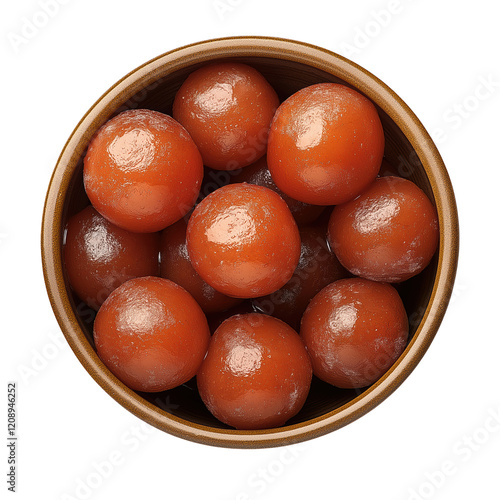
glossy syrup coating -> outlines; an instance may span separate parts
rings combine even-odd
[[[301,409],[307,397],[312,377],[311,362],[301,339],[296,332],[280,320],[261,314],[245,314],[231,317],[220,326],[212,337],[207,355],[197,375],[197,382],[200,395],[206,406],[217,419],[237,429],[261,429],[277,427],[283,425]]]
[[[254,306],[257,310],[281,319],[298,331],[300,327],[300,320],[310,301],[319,291],[332,282],[349,276],[348,271],[342,267],[334,253],[329,249],[326,239],[326,227],[311,226],[300,229],[301,245],[301,253],[298,265],[292,277],[282,288],[267,296],[253,299]]]
[[[288,206],[298,226],[304,226],[309,224],[316,220],[326,207],[315,205],[310,205],[294,199],[279,190],[272,178],[267,165],[267,158],[264,156],[253,164],[244,168],[236,175],[231,178],[231,182],[239,183],[244,182],[266,187],[274,191],[281,196]]]
[[[187,221],[184,218],[162,231],[160,249],[161,253],[160,264],[160,274],[163,278],[167,278],[181,286],[191,294],[205,313],[210,313],[224,311],[242,302],[242,299],[227,296],[219,292],[202,280],[191,264],[187,249],[186,238]]]
[[[189,131],[200,151],[205,165],[214,169],[225,170],[234,170],[251,164],[265,153],[271,120],[279,104],[278,95],[259,71],[247,65],[233,62],[221,62],[207,65],[190,74],[176,94],[173,106],[173,116]]]
[[[283,286],[292,276],[300,256],[300,235],[296,224],[287,205],[279,195],[267,188],[244,183],[224,186],[206,197],[195,209],[188,223],[187,236],[188,251],[193,266],[204,281],[220,292],[233,297],[250,298],[269,294]]]
[[[332,248],[339,260],[351,273],[371,280],[391,282],[401,282],[421,272],[429,263],[437,248],[439,236],[438,222],[436,209],[422,190],[411,181],[399,177],[390,176],[379,178],[356,199],[342,205],[336,206],[331,215],[328,231],[328,237]]]
[[[138,109],[123,112],[104,124],[92,139],[84,160],[84,183],[87,194],[94,207],[105,217],[118,226],[133,232],[153,232],[161,230],[183,217],[193,206],[198,196],[203,174],[203,166],[200,154],[191,138],[184,128],[170,116],[152,110]]]
[[[152,392],[164,391],[178,386],[188,381],[196,374],[207,351],[210,335],[205,315],[191,295],[181,287],[169,280],[156,277],[145,277],[129,280],[114,291],[103,304],[97,314],[94,325],[94,339],[98,355],[111,372],[126,385],[133,390]]]
[[[370,385],[380,378],[393,364],[403,351],[406,345],[408,336],[408,319],[402,302],[397,292],[390,284],[375,282],[359,278],[350,278],[337,281],[327,286],[313,298],[302,319],[300,332],[312,361],[314,374],[322,380],[340,388],[360,388]]]
[[[158,259],[160,238],[158,233],[141,234],[127,231],[116,226],[100,215],[91,205],[69,218],[63,251],[65,267],[70,285],[79,297],[90,306],[97,310],[113,290],[129,279],[144,276],[157,276],[159,272]]]
[[[334,205],[348,201],[356,196],[373,181],[379,171],[384,151],[384,132],[376,109],[372,102],[358,92],[343,85],[331,83],[321,83],[301,89],[283,102],[276,112],[271,126],[267,154],[268,165],[274,181],[281,190],[293,198],[307,203],[319,205]]]

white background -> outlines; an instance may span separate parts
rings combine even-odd
[[[500,499],[500,397],[498,303],[498,203],[500,123],[500,33],[495,2],[488,0],[469,2],[419,0],[307,1],[236,0],[160,1],[49,0],[51,16],[43,15],[42,0],[2,1],[0,49],[2,53],[1,108],[0,241],[2,330],[2,404],[6,407],[7,380],[18,382],[18,499],[199,498],[225,500],[292,498],[393,499]],[[283,449],[251,450],[218,449],[188,442],[145,426],[102,391],[78,362],[61,335],[47,298],[42,276],[39,241],[42,207],[50,175],[65,141],[85,111],[119,78],[149,59],[179,46],[205,39],[234,35],[273,35],[309,42],[344,54],[382,79],[408,103],[435,139],[452,178],[460,211],[461,235],[460,263],[452,301],[436,338],[425,357],[404,384],[380,406],[347,427],[313,441]],[[7,449],[3,444],[0,460],[6,473]],[[2,494],[7,491],[6,476],[2,473]],[[102,463],[114,459],[113,470]]]

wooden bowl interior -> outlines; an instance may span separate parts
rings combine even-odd
[[[276,90],[282,101],[298,90],[309,85],[322,82],[346,83],[340,79],[324,71],[296,62],[263,57],[241,57],[229,59],[249,64],[259,70]],[[137,393],[138,397],[146,400],[166,412],[191,422],[215,428],[229,428],[213,417],[204,406],[196,390],[196,383],[194,379],[178,388],[155,394]],[[403,133],[391,118],[379,108],[379,113],[384,127],[386,140],[385,157],[394,167],[398,175],[408,178],[420,186],[430,199],[434,201],[430,184],[424,169],[416,153]],[[200,63],[167,74],[161,77],[153,84],[139,91],[125,103],[120,103],[107,119],[126,109],[147,108],[170,114],[175,93],[188,75],[205,63]],[[397,286],[409,317],[411,338],[419,325],[428,303],[436,275],[438,256],[436,255],[426,269],[419,275]],[[300,423],[323,415],[344,405],[359,395],[364,390],[346,390],[338,389],[314,378],[309,396],[302,410],[288,424]],[[84,152],[78,163],[65,198],[61,231],[61,238],[68,218],[90,204],[83,187],[83,162]],[[65,276],[66,289],[72,306],[78,318],[79,323],[90,344],[94,347],[92,330],[95,312],[81,301],[72,291]]]

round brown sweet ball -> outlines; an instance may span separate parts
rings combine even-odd
[[[419,273],[428,265],[438,246],[439,234],[438,221],[436,209],[424,192],[414,183],[404,178],[388,176],[378,178],[356,199],[335,207],[330,218],[328,230],[328,238],[332,248],[339,260],[352,274],[372,280],[390,282],[401,282]]]
[[[84,182],[86,193],[96,210],[116,225],[133,232],[157,232],[175,222],[189,212],[198,197],[203,174],[203,166],[200,154],[192,139],[184,128],[170,116],[149,109],[137,109],[122,112],[104,124],[91,140],[84,162]]]
[[[93,308],[97,310],[113,290],[129,279],[144,276],[157,276],[159,272],[158,257],[160,239],[158,233],[143,234],[130,232],[114,225],[97,212],[91,205],[71,217],[68,223],[63,252],[66,271],[71,286],[82,300]]]
[[[173,107],[173,116],[188,130],[201,153],[205,165],[217,170],[234,170],[251,164],[265,153],[271,120],[279,104],[279,100],[275,91],[259,71],[245,64],[233,62],[221,62],[207,65],[191,73],[181,86],[175,97]]]
[[[191,295],[180,286],[166,279],[155,277],[144,277],[127,281],[113,292],[104,303],[97,314],[94,325],[94,339],[98,355],[113,374],[131,389],[148,392],[158,392],[174,388],[186,382],[196,375],[206,353],[210,337],[210,333],[205,315]]]
[[[267,160],[272,177],[278,188],[293,198],[307,203],[319,205],[335,205],[353,199],[375,179],[380,168],[385,144],[383,128],[375,105],[362,94],[344,85],[332,83],[320,83],[303,88],[284,101],[277,110],[272,122],[268,141]]]
[[[201,278],[217,290],[232,297],[247,298],[262,296],[275,291],[285,284],[292,276],[300,257],[300,238],[299,231],[288,207],[279,195],[267,188],[244,183],[227,185],[216,190],[197,205],[189,220],[187,232],[187,247],[192,264]]]
[[[334,282],[326,287],[313,298],[302,318],[300,334],[306,345],[313,364],[314,374],[321,379],[339,388],[362,388],[375,382],[389,369],[404,350],[408,336],[408,320],[404,306],[397,292],[390,284],[371,281],[360,278],[349,278]]]
[[[206,406],[217,419],[237,429],[263,429],[281,426],[301,409],[307,397],[312,377],[311,362],[301,339],[297,333],[282,321],[262,314],[244,314],[234,316],[224,321],[214,334],[211,340],[207,355],[197,375],[197,382],[200,395]]]

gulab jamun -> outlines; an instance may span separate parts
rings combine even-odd
[[[157,276],[159,272],[158,256],[160,239],[158,233],[143,234],[130,232],[114,225],[97,212],[91,205],[70,218],[67,225],[63,251],[65,266],[70,284],[80,299],[93,308],[97,310],[113,290],[129,279],[144,276]]]
[[[372,280],[390,282],[401,282],[419,273],[428,265],[438,246],[439,234],[437,213],[434,206],[422,190],[414,183],[404,178],[389,176],[377,178],[358,198],[334,208],[329,222],[328,237],[332,248],[339,260],[352,274]]]
[[[408,336],[408,319],[401,299],[392,285],[359,278],[349,278],[334,282],[326,287],[313,298],[302,319],[300,334],[304,341],[312,361],[314,373],[320,379],[340,388],[362,388],[375,382],[390,368],[403,351],[406,345]]]
[[[203,174],[203,165],[200,153],[187,131],[171,117],[160,112],[144,109],[136,109],[122,112],[104,124],[91,140],[84,162],[84,183],[86,192],[92,204],[99,213],[116,225],[133,232],[158,232],[183,217],[193,206],[198,196]]]
[[[210,335],[206,318],[200,307],[191,295],[181,287],[169,280],[157,277],[145,277],[129,280],[114,291],[103,304],[97,314],[94,325],[94,339],[98,355],[111,372],[131,389],[148,392],[158,392],[174,388],[190,380],[197,372],[207,351]]]
[[[281,426],[300,411],[307,397],[312,377],[311,363],[302,340],[294,330],[282,321],[262,314],[244,314],[234,316],[223,322],[212,337],[207,354],[197,375],[197,383],[200,395],[206,406],[215,417],[230,426],[240,429],[263,429]]]
[[[334,205],[343,203],[355,197],[375,179],[381,165],[385,144],[383,127],[374,104],[360,93],[344,85],[332,83],[320,83],[303,88],[284,101],[277,110],[272,122],[268,141],[267,160],[272,177],[278,188],[291,197],[306,203],[320,205]]]
[[[245,183],[228,185],[218,189],[208,196],[196,206],[189,220],[187,231],[187,246],[192,265],[204,281],[220,292],[232,297],[247,298],[262,296],[273,292],[285,284],[292,276],[300,257],[300,236],[297,226],[287,205],[279,195],[267,188]]]
[[[235,62],[221,62],[207,65],[190,74],[176,94],[173,106],[173,116],[188,130],[201,153],[205,165],[217,170],[234,170],[251,164],[265,154],[270,124],[279,103],[278,95],[260,72],[248,65]]]

